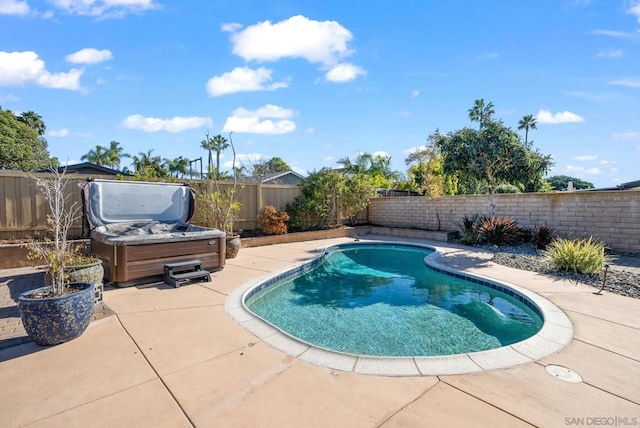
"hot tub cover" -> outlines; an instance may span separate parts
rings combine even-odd
[[[85,216],[91,230],[91,238],[112,245],[133,245],[217,238],[225,235],[222,231],[188,224],[193,214],[196,193],[190,187],[180,184],[119,181],[113,180],[93,180],[82,184],[83,203]]]
[[[195,192],[190,187],[180,184],[140,182],[109,180],[93,180],[82,184],[84,209],[87,220],[91,229],[101,226],[116,223],[148,222],[185,223],[189,222],[192,216],[195,202]]]

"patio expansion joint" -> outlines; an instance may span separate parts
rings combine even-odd
[[[381,428],[394,417],[420,399],[424,396],[437,385],[441,382],[440,378],[441,377],[437,376],[438,380],[439,381],[428,387],[414,399],[400,407],[399,409],[394,412],[389,416],[381,423],[376,427]]]
[[[632,361],[639,362],[640,364],[640,360],[611,350],[597,345],[586,341],[582,339],[578,339],[574,337],[573,341],[574,340],[589,346],[593,346],[593,347],[601,350],[615,355]]]
[[[127,311],[119,311],[118,314],[121,315],[149,313],[166,312],[182,310],[191,309],[207,308],[224,307],[224,303],[219,304],[200,305],[194,306],[185,306],[170,308],[153,309],[149,310]]]
[[[153,372],[162,385],[176,405],[180,410],[180,411],[192,427],[195,427],[196,425],[189,415],[180,402],[171,390],[163,378],[158,372],[149,359],[141,347],[137,342],[133,336],[128,330],[123,323],[118,313],[115,313],[115,317],[123,330],[127,335],[138,350],[140,354],[145,360],[149,367]]]
[[[567,312],[573,313],[588,317],[594,319],[621,326],[629,328],[636,330],[640,330],[640,327],[637,327],[626,324],[624,324],[620,322],[614,321],[600,317],[592,315],[582,312],[574,310],[568,309],[563,309]]]
[[[484,399],[450,383],[446,379],[442,379],[442,377],[439,377],[440,381],[444,383],[445,385],[449,386],[466,395],[476,399],[490,406],[496,410],[511,416],[533,427],[538,427],[533,423],[528,421],[519,416],[488,401]]]

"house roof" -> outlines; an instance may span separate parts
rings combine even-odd
[[[132,175],[128,173],[124,173],[121,171],[106,167],[89,162],[82,162],[84,163],[73,164],[59,167],[57,171],[62,172],[65,170],[70,173],[79,172],[83,170],[94,170],[97,174],[112,175],[123,175],[127,176]]]
[[[278,179],[288,175],[292,175],[302,180],[305,177],[298,173],[294,171],[290,170],[290,171],[266,174],[262,180],[263,183],[268,183],[266,182],[274,181]]]
[[[584,190],[593,191],[597,191],[620,190],[631,190],[640,189],[640,180],[634,180],[636,181],[632,181],[620,184],[615,186],[603,188],[588,189],[584,189]]]

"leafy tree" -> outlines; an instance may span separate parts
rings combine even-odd
[[[251,168],[251,176],[257,180],[261,181],[270,174],[275,174],[275,173],[291,171],[291,167],[282,159],[279,157],[274,157],[266,161],[254,164]]]
[[[435,197],[447,194],[455,194],[457,183],[455,176],[445,175],[442,166],[442,157],[437,148],[433,143],[409,154],[405,159],[405,163],[408,167],[409,189],[430,197]]]
[[[132,158],[136,179],[148,179],[169,177],[169,172],[163,167],[160,156],[153,156],[153,149],[149,149],[146,153],[140,152],[137,156],[133,156]]]
[[[96,147],[85,154],[81,156],[81,160],[84,160],[100,166],[108,166],[110,163],[110,155],[107,148],[101,145],[97,145]]]
[[[22,122],[36,131],[39,136],[45,135],[46,128],[45,124],[41,116],[36,113],[32,111],[26,111],[16,118]]]
[[[457,174],[462,178],[487,182],[489,187],[490,199],[490,215],[493,215],[495,205],[493,197],[497,186],[502,183],[520,184],[534,182],[542,177],[552,165],[551,157],[542,155],[521,142],[517,133],[505,126],[501,121],[486,120],[479,131],[467,128],[444,135],[438,132],[431,135],[430,139],[442,153],[444,172],[448,174]]]
[[[348,217],[351,224],[355,224],[355,217],[358,213],[367,208],[371,199],[377,196],[375,181],[371,176],[364,174],[356,174],[346,178],[344,185],[341,188],[341,193],[339,199],[342,213]]]
[[[338,201],[344,187],[345,177],[340,173],[326,169],[322,169],[319,171],[315,171],[310,174],[304,180],[301,195],[296,198],[286,206],[286,211],[290,216],[289,226],[293,230],[299,231],[325,229],[337,225],[338,206]]]
[[[187,172],[189,165],[189,160],[181,156],[177,158],[173,159],[164,159],[164,166],[171,176],[179,177],[183,178]]]
[[[375,185],[379,188],[391,188],[394,181],[398,180],[402,177],[400,173],[391,169],[391,159],[389,156],[375,155],[365,152],[359,154],[352,162],[349,157],[340,159],[337,164],[342,166],[345,175],[365,174],[370,176],[375,180]]]
[[[525,140],[524,144],[527,145],[528,143],[528,133],[530,129],[537,129],[537,119],[532,115],[525,115],[518,123],[518,130],[520,130],[524,129],[525,131]]]
[[[40,138],[38,132],[18,118],[9,110],[2,110],[0,107],[0,169],[13,169],[30,171],[50,167],[57,167],[58,163],[58,159],[50,157],[47,148],[47,142],[42,138]]]
[[[119,169],[122,158],[130,158],[131,156],[130,154],[126,154],[118,141],[111,141],[109,147],[107,151],[108,157],[108,162],[106,165],[110,167],[115,169]]]
[[[591,189],[595,186],[591,183],[577,178],[564,175],[559,175],[557,176],[553,176],[546,179],[549,184],[553,190],[557,190],[559,191],[566,190],[568,186],[568,182],[571,181],[573,182],[573,189]]]
[[[471,121],[479,123],[479,129],[482,129],[486,124],[492,120],[492,115],[495,114],[494,105],[491,101],[485,105],[484,99],[478,99],[474,101],[474,106],[468,110],[468,114]]]

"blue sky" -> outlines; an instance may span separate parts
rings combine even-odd
[[[248,164],[278,156],[300,173],[336,166],[337,160],[364,152],[389,154],[394,168],[406,173],[404,160],[409,152],[422,145],[437,128],[444,133],[473,125],[466,114],[476,98],[494,102],[497,117],[516,130],[518,120],[528,114],[536,115],[539,127],[528,135],[542,153],[552,155],[555,165],[549,175],[565,174],[584,179],[602,187],[640,179],[640,0],[462,0],[440,1],[402,0],[395,2],[368,0],[339,1],[155,0],[0,0],[0,105],[17,113],[33,109],[45,119],[50,154],[74,164],[91,149],[115,140],[132,156],[150,150],[163,158],[207,158],[199,145],[205,134],[232,133],[239,161]],[[222,156],[226,166],[231,160],[230,150]]]

